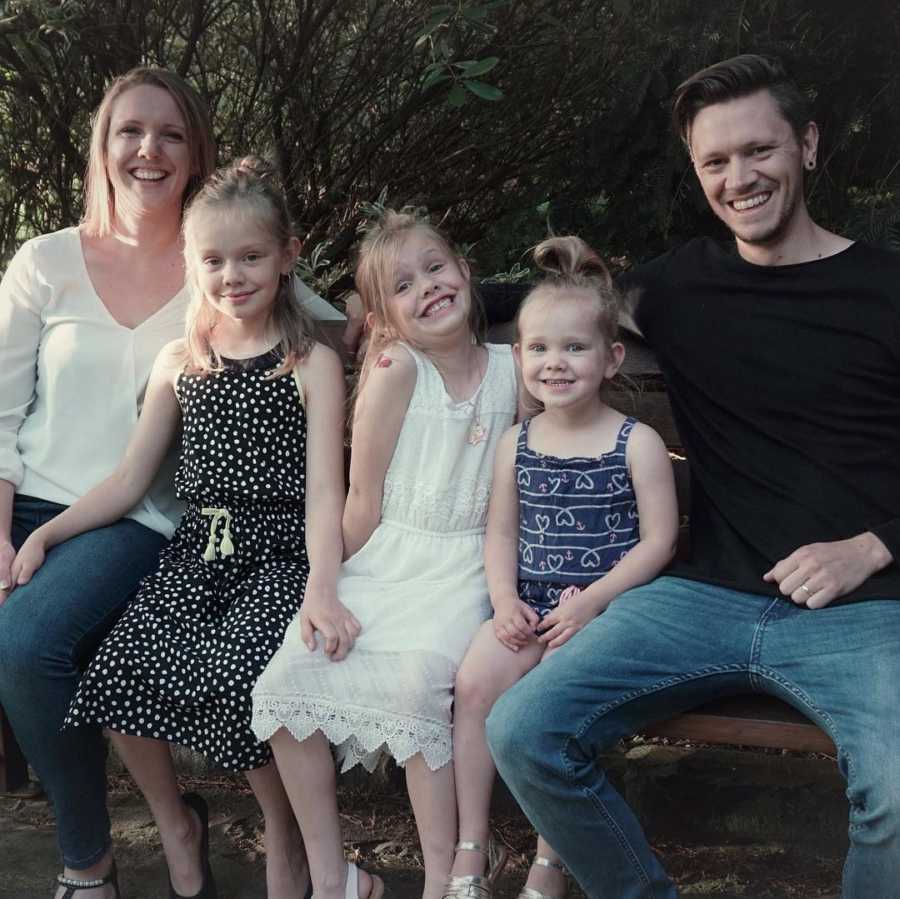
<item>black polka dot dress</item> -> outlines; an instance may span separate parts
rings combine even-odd
[[[304,529],[306,422],[294,376],[267,377],[280,360],[271,353],[241,362],[226,360],[224,372],[205,377],[181,373],[176,388],[184,423],[182,458],[176,478],[177,494],[189,504],[170,545],[162,552],[158,570],[143,581],[136,597],[101,646],[79,686],[64,725],[97,724],[117,731],[191,746],[223,769],[246,770],[266,765],[271,751],[251,732],[251,688],[280,644],[303,596],[308,573]]]

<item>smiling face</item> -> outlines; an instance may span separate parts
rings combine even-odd
[[[106,145],[106,170],[114,195],[118,213],[145,214],[157,211],[180,212],[183,196],[191,174],[190,149],[185,121],[171,94],[162,88],[140,83],[121,93],[112,106]]]
[[[299,242],[294,237],[284,247],[265,225],[262,214],[252,210],[215,207],[199,211],[191,218],[188,239],[194,272],[203,297],[221,314],[237,322],[260,321],[270,315],[279,292],[282,275],[290,273],[299,250]]]
[[[689,144],[694,166],[710,208],[734,234],[742,255],[751,255],[754,247],[774,247],[790,241],[808,216],[803,195],[803,167],[815,158],[818,136],[815,124],[810,122],[799,137],[781,113],[769,91],[762,90],[747,96],[706,106],[697,113],[690,127]]]
[[[393,326],[401,336],[426,349],[448,337],[454,336],[462,328],[468,330],[471,305],[469,270],[465,261],[455,256],[448,246],[423,228],[412,228],[399,247],[393,281],[389,286],[386,307]]]
[[[513,351],[521,370],[523,382],[528,392],[548,409],[580,407],[585,404],[601,402],[601,385],[616,374],[624,357],[624,346],[618,342],[610,343],[599,327],[597,301],[588,288],[538,288],[532,294],[518,320],[519,340]]]

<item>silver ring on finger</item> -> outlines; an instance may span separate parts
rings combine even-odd
[[[807,587],[807,582],[804,582],[800,587],[800,589],[804,591],[807,597],[811,596],[812,592],[808,586]]]

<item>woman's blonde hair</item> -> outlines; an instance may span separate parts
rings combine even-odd
[[[380,353],[393,342],[405,339],[397,327],[390,301],[395,293],[395,278],[401,249],[404,242],[414,230],[422,231],[446,249],[449,254],[458,259],[464,258],[447,236],[416,211],[406,208],[399,210],[387,209],[375,224],[368,229],[360,247],[355,276],[356,284],[370,326],[367,345],[359,381],[360,388]],[[484,343],[485,317],[481,298],[470,283],[470,303],[469,326],[475,343]]]
[[[90,235],[102,237],[110,233],[115,211],[115,195],[107,172],[107,146],[112,108],[117,99],[129,89],[142,85],[148,85],[165,90],[172,98],[184,119],[190,160],[191,172],[183,199],[185,204],[215,167],[215,147],[206,106],[199,94],[178,75],[165,69],[137,67],[118,77],[111,83],[93,117],[88,162],[84,184],[84,212],[82,223]]]
[[[186,317],[185,361],[189,370],[200,375],[223,370],[222,360],[212,346],[210,338],[218,318],[216,310],[203,295],[198,278],[200,255],[197,245],[196,222],[201,214],[209,212],[224,215],[246,212],[254,216],[271,235],[283,250],[295,236],[284,195],[277,186],[272,169],[256,157],[245,157],[213,173],[189,203],[185,211],[183,224],[185,265],[188,285],[192,294]],[[312,323],[297,299],[294,273],[281,276],[271,316],[283,362],[271,373],[272,377],[288,374],[313,348]]]
[[[614,287],[609,271],[601,258],[587,243],[577,236],[548,237],[533,249],[533,259],[542,276],[521,302],[515,321],[517,340],[520,336],[520,323],[523,312],[534,298],[548,288],[559,291],[580,290],[590,294],[596,311],[597,327],[608,347],[617,341],[619,336],[619,313],[621,302],[619,293]]]

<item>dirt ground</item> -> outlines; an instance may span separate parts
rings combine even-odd
[[[775,845],[687,846],[668,844],[655,846],[684,897],[719,897],[723,899],[813,899],[839,893],[840,861],[792,854]],[[421,861],[414,828],[405,793],[394,785],[341,788],[341,800],[347,855],[385,878],[387,898],[411,899],[421,894]],[[265,899],[260,833],[260,816],[245,784],[233,777],[184,781],[184,786],[204,793],[211,807],[213,863],[222,899]],[[52,882],[58,866],[51,815],[46,802],[0,799],[0,899],[47,899],[53,894]],[[150,814],[128,777],[117,777],[112,780],[110,802],[123,899],[155,899],[168,895],[165,868]],[[511,858],[497,892],[498,899],[514,899],[524,880],[534,837],[524,817],[511,811],[495,817],[494,825],[501,840],[508,846]],[[569,897],[583,896],[573,885]]]

